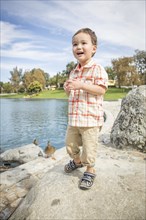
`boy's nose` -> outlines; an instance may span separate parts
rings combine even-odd
[[[77,47],[77,49],[81,49],[82,48],[81,44],[78,44]]]

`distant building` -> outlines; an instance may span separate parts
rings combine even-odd
[[[56,91],[56,85],[52,85],[51,87],[50,85],[50,90],[54,91],[55,89]]]
[[[115,87],[116,85],[116,80],[108,80],[108,86],[111,87]]]

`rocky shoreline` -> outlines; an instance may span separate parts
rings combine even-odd
[[[96,219],[103,220],[108,219],[115,220],[119,219],[123,220],[134,219],[142,220],[146,218],[145,213],[145,165],[146,159],[145,154],[135,150],[122,150],[113,148],[110,142],[110,131],[120,109],[121,101],[116,102],[104,102],[104,106],[107,118],[106,122],[103,127],[100,133],[96,167],[97,173],[97,178],[94,188],[87,192],[80,191],[77,185],[84,168],[79,171],[75,171],[74,174],[68,176],[64,174],[63,169],[64,164],[69,160],[69,158],[64,147],[55,152],[55,160],[38,156],[38,154],[42,149],[38,146],[31,144],[12,151],[14,152],[5,153],[1,154],[1,158],[9,160],[8,155],[16,161],[19,160],[22,164],[10,170],[8,170],[0,174],[0,190],[1,194],[0,209],[0,219],[4,220],[8,219],[15,220],[24,219],[31,220],[38,219],[42,220],[69,219]],[[85,201],[90,202],[90,210],[88,206]],[[81,204],[81,208],[77,198],[80,198]],[[42,207],[38,207],[40,203]],[[104,209],[102,212],[102,205]],[[56,213],[56,207],[58,211]]]
[[[19,158],[13,157],[12,152],[16,153],[16,150],[21,152],[26,148],[27,151],[20,160],[21,161],[23,160],[24,163],[14,168],[10,168],[10,169],[0,174],[0,192],[1,196],[0,207],[0,219],[4,220],[9,218],[32,187],[35,186],[36,182],[42,178],[46,172],[47,172],[55,166],[62,158],[65,149],[61,149],[57,151],[55,155],[56,159],[57,160],[53,160],[50,158],[38,157],[38,152],[42,149],[37,146],[33,145],[35,144],[31,144],[23,147],[18,148],[14,150],[9,154],[9,151],[6,158],[10,161],[10,157],[16,161]],[[32,150],[34,151],[33,158],[29,154]]]

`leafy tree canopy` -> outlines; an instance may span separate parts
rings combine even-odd
[[[124,58],[114,59],[112,60],[113,70],[117,78],[117,82],[119,87],[121,87],[123,85],[128,85],[126,86],[133,85],[138,85],[136,84],[140,83],[138,78],[138,74],[136,68],[134,64],[134,60],[133,57],[122,57]]]
[[[28,87],[28,92],[31,93],[37,93],[41,91],[42,90],[42,86],[38,81],[34,81],[31,83],[30,84]]]
[[[146,73],[146,51],[135,50],[134,61],[136,65],[137,69],[139,73],[144,74],[145,71]]]

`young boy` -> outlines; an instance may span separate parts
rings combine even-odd
[[[87,28],[83,28],[78,31],[73,35],[72,42],[72,47],[73,53],[78,62],[78,63],[74,70],[71,71],[69,78],[64,85],[64,89],[69,97],[68,116],[68,126],[66,136],[66,148],[68,153],[73,160],[66,164],[64,169],[66,173],[70,173],[74,170],[83,166],[86,166],[86,170],[83,175],[80,182],[80,189],[90,189],[96,176],[94,167],[97,154],[97,145],[99,129],[103,123],[103,107],[102,109],[103,96],[106,92],[108,81],[108,77],[106,72],[102,66],[94,62],[92,58],[96,52],[97,46],[97,38],[95,34],[91,29]],[[82,152],[79,150],[82,145]]]

